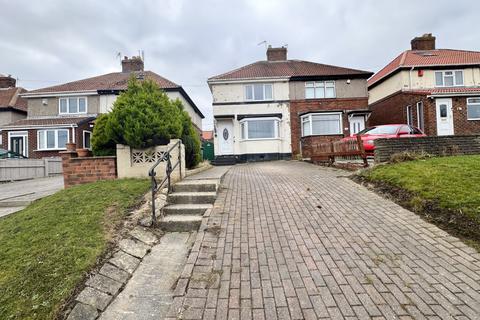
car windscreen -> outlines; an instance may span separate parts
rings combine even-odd
[[[396,134],[397,130],[398,130],[398,126],[391,125],[386,125],[382,126],[366,128],[358,133],[360,135],[366,134],[379,135],[389,135]]]

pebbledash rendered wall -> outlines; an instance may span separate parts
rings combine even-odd
[[[434,136],[418,138],[383,139],[375,139],[375,162],[385,162],[390,160],[392,155],[403,152],[424,152],[434,156],[470,155],[475,154],[480,154],[480,135],[470,135],[466,136]]]
[[[163,155],[167,151],[173,147],[180,140],[176,139],[172,139],[168,145],[164,145],[143,149],[133,149],[128,146],[117,144],[117,160],[118,178],[146,178],[150,169]],[[180,149],[177,145],[170,151],[172,167],[180,158],[181,164],[175,168],[171,176],[172,181],[178,181],[185,177],[185,146],[180,142]],[[161,179],[165,172],[167,162],[163,161],[156,168],[157,179]]]

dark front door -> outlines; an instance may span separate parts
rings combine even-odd
[[[21,155],[25,155],[25,138],[23,137],[18,136],[16,137],[11,137],[10,143],[11,149],[10,151],[12,151],[16,153]]]

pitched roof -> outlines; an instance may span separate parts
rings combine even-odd
[[[35,118],[25,119],[19,120],[4,126],[3,129],[19,127],[39,126],[38,127],[44,126],[67,125],[78,125],[82,124],[86,122],[93,121],[96,117],[60,117],[56,118]]]
[[[14,87],[10,88],[0,88],[0,109],[14,109],[23,112],[27,112],[27,101],[19,96],[19,94],[27,92],[25,89],[18,87]]]
[[[134,74],[137,79],[140,78],[149,79],[154,81],[163,89],[181,88],[179,85],[151,71],[136,71],[134,72],[116,72],[93,77],[63,84],[29,91],[29,94],[43,93],[64,92],[89,91],[98,90],[126,90],[130,77]]]
[[[395,71],[403,68],[420,67],[446,66],[476,65],[480,64],[480,52],[460,50],[444,49],[437,49],[435,50],[407,50],[403,52],[368,80],[368,86],[372,86],[374,84],[387,77]]]
[[[222,80],[237,80],[244,79],[267,78],[286,78],[297,77],[320,76],[360,76],[367,78],[373,74],[371,72],[323,64],[299,60],[287,60],[283,61],[259,61],[219,75],[209,78],[209,81]]]

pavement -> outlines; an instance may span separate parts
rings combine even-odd
[[[163,319],[169,308],[173,300],[172,288],[175,284],[186,262],[189,250],[195,238],[195,233],[169,233],[160,238],[160,243],[152,247],[151,251],[143,260],[135,271],[123,290],[114,300],[101,315],[99,319],[104,320],[116,320],[120,319],[127,320],[138,320]]]
[[[175,291],[176,295],[166,319],[377,319],[480,319],[480,254],[461,241],[392,202],[349,180],[346,172],[293,161],[278,161],[234,166],[226,173],[214,207],[204,223],[207,227],[204,238],[198,236],[191,253]]]
[[[36,200],[55,193],[64,188],[63,175],[51,177],[19,181],[4,183],[0,183],[0,217],[22,210],[32,202]]]

